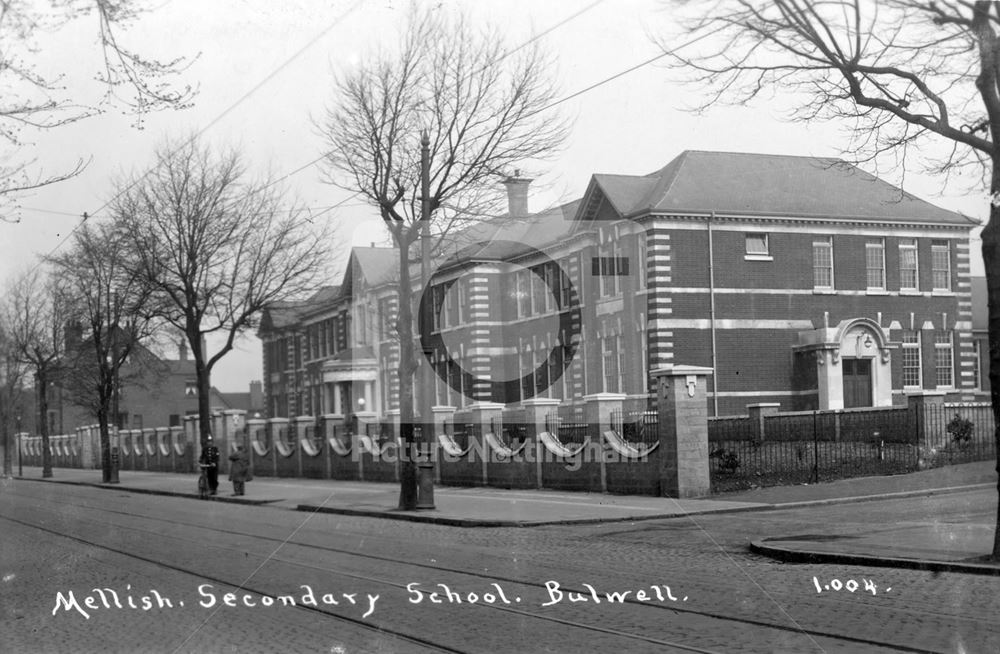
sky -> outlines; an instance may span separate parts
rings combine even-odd
[[[118,33],[121,44],[152,58],[192,57],[182,81],[199,89],[192,108],[147,115],[140,130],[116,107],[85,121],[39,133],[26,133],[25,148],[45,172],[68,170],[81,158],[89,164],[79,176],[21,197],[20,223],[0,223],[0,280],[6,280],[37,263],[40,256],[61,250],[85,211],[96,220],[104,219],[116,177],[150,166],[154,150],[166,140],[198,134],[214,146],[239,148],[256,171],[282,177],[288,194],[333,223],[342,239],[333,268],[339,272],[349,244],[385,243],[386,236],[374,211],[340,188],[324,183],[321,168],[307,165],[322,155],[324,143],[315,123],[335,100],[332,81],[337,73],[351,68],[379,47],[391,46],[407,7],[406,2],[382,0],[331,1],[261,0],[152,0],[151,11]],[[786,122],[773,105],[715,108],[698,115],[688,110],[705,98],[699,89],[680,84],[675,73],[650,60],[661,52],[651,37],[677,31],[669,5],[658,0],[442,0],[424,3],[441,11],[465,10],[473,23],[498,25],[513,48],[535,37],[557,62],[553,75],[560,92],[558,109],[573,125],[565,147],[548,161],[532,185],[528,206],[534,211],[580,197],[594,173],[647,174],[689,149],[838,157],[847,141],[841,124],[804,125]],[[38,36],[33,57],[40,73],[57,77],[78,103],[98,103],[104,89],[92,79],[101,64],[95,17],[83,17],[56,31]],[[983,221],[987,216],[987,195],[907,170],[904,189],[938,205]],[[261,342],[249,334],[214,368],[212,384],[226,392],[246,391],[249,381],[262,378]],[[868,169],[894,183],[900,182],[900,171]],[[982,274],[982,261],[974,253],[972,274]]]

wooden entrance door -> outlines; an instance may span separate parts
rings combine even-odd
[[[872,406],[872,372],[871,359],[858,359],[844,358],[842,362],[844,407],[848,408]]]

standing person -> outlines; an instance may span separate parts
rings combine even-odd
[[[228,458],[231,462],[229,479],[232,481],[234,489],[234,495],[241,496],[245,494],[245,482],[250,479],[249,472],[249,461],[247,453],[243,445],[239,445],[236,452],[231,454]]]
[[[212,436],[208,435],[205,447],[203,449],[198,463],[204,464],[210,495],[216,495],[218,487],[218,466],[220,455],[218,448],[215,445]]]

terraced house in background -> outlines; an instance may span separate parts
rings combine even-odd
[[[847,163],[834,159],[687,150],[649,176],[595,174],[581,199],[533,215],[527,211],[529,179],[508,179],[509,213],[496,225],[466,233],[462,244],[434,262],[427,303],[432,316],[425,341],[437,373],[433,404],[459,408],[487,400],[515,407],[531,397],[548,397],[573,406],[596,393],[619,393],[642,400],[650,390],[650,371],[673,363],[709,367],[708,415],[744,414],[747,404],[776,403],[784,410],[903,405],[909,392],[942,391],[950,401],[982,398],[984,350],[973,339],[968,237],[976,222],[919,199]],[[355,247],[343,278],[305,302],[272,307],[263,318],[265,396],[269,418],[348,413],[364,410],[387,416],[399,405],[396,374],[394,250]]]

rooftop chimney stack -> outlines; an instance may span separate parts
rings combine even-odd
[[[509,216],[512,218],[523,218],[529,216],[528,207],[528,189],[532,179],[526,178],[521,178],[519,170],[515,170],[513,176],[507,178],[503,183],[507,188]]]
[[[183,337],[179,342],[178,346],[179,352],[179,361],[186,361],[188,353],[186,340]]]

